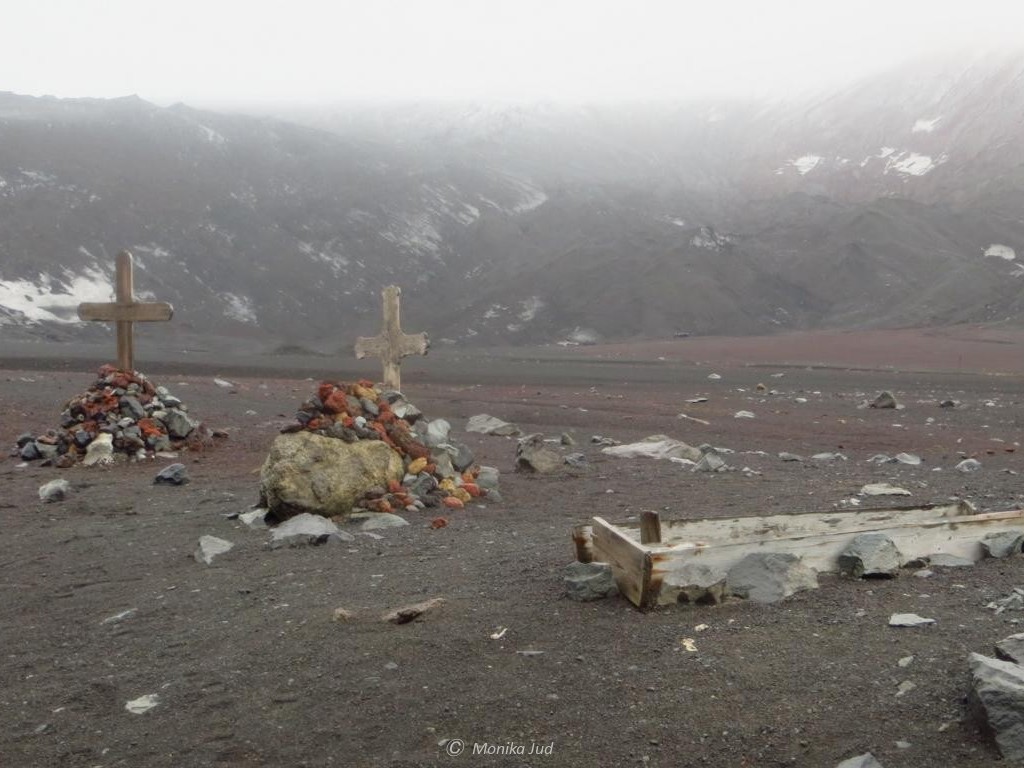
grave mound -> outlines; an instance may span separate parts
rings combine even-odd
[[[160,452],[203,447],[209,442],[209,433],[205,426],[189,414],[187,406],[164,387],[156,386],[140,372],[122,370],[108,363],[98,369],[97,378],[86,391],[66,402],[60,416],[60,426],[38,435],[27,433],[20,436],[12,454],[26,461],[42,460],[43,464],[69,467],[81,460],[86,464],[110,464],[120,460],[139,460],[153,457]]]
[[[393,481],[386,487],[371,488],[356,504],[355,508],[373,512],[413,511],[436,506],[459,509],[472,499],[489,496],[498,501],[496,470],[479,467],[467,446],[451,443],[448,439],[448,424],[442,418],[428,423],[422,413],[397,390],[384,390],[366,379],[351,383],[322,381],[312,396],[297,410],[296,423],[283,427],[282,433],[306,431],[352,443],[365,440],[382,441],[401,456],[405,474],[401,482]]]

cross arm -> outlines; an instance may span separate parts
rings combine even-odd
[[[131,322],[168,321],[173,317],[173,307],[170,303],[158,302],[146,303],[117,304],[109,303],[83,303],[78,306],[78,317],[84,321]]]

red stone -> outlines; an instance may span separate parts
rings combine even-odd
[[[344,390],[334,389],[326,399],[322,398],[323,407],[326,412],[336,414],[345,413],[347,408],[346,398]]]
[[[453,496],[448,496],[443,498],[442,503],[447,507],[453,509],[464,509],[464,503],[459,499]]]
[[[436,517],[431,520],[430,527],[432,529],[439,529],[448,526],[448,519],[444,517]]]

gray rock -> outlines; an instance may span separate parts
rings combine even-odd
[[[620,442],[612,438],[599,435],[593,435],[590,439],[590,443],[601,446],[610,447],[619,445]]]
[[[101,432],[90,443],[87,448],[85,457],[82,462],[84,466],[104,465],[113,463],[113,436],[109,433],[105,432]]]
[[[838,764],[835,768],[885,768],[870,752],[858,756],[847,759]]]
[[[916,627],[934,624],[936,620],[929,618],[925,618],[913,613],[892,614],[889,621],[889,627]]]
[[[35,441],[35,447],[41,458],[46,459],[51,459],[57,456],[59,452],[59,446],[55,444],[46,443],[39,440]]]
[[[971,473],[979,471],[982,467],[981,463],[977,459],[969,458],[958,463],[955,467],[956,470],[963,473]]]
[[[423,414],[417,407],[403,400],[399,400],[391,404],[392,410],[398,418],[405,420],[410,424],[414,424],[422,418]]]
[[[968,698],[971,712],[986,730],[992,733],[1003,758],[1012,762],[1024,761],[1024,668],[1014,663],[972,653],[969,657],[969,665],[973,683]]]
[[[497,490],[499,487],[500,474],[499,470],[493,467],[485,466],[481,466],[480,471],[477,477],[477,485],[482,488],[488,490]]]
[[[214,536],[204,535],[200,537],[198,549],[194,553],[195,560],[208,565],[211,564],[214,558],[231,550],[234,545],[228,541]]]
[[[375,417],[379,416],[380,412],[376,403],[370,399],[363,397],[359,401],[363,411],[371,416]]]
[[[186,484],[190,482],[186,466],[180,463],[175,463],[164,468],[154,477],[153,484],[178,486]]]
[[[348,514],[356,502],[362,498],[367,490],[375,486],[387,486],[389,480],[400,480],[404,474],[401,456],[381,441],[363,441],[351,444],[331,438],[307,432],[278,435],[273,442],[260,474],[260,505],[269,509],[272,517],[280,521],[306,511],[331,516]]]
[[[460,443],[455,445],[455,454],[452,458],[452,463],[455,469],[459,472],[463,472],[472,466],[475,461],[475,455],[469,447]]]
[[[127,416],[129,416],[136,421],[146,417],[146,410],[136,397],[129,396],[125,396],[120,399],[119,403],[121,412]]]
[[[251,528],[266,528],[267,524],[265,518],[268,512],[267,508],[258,508],[247,512],[239,514],[238,519]]]
[[[856,536],[841,553],[838,561],[840,573],[854,578],[869,577],[891,577],[896,575],[900,566],[901,554],[891,539],[881,533],[869,533]]]
[[[84,429],[81,429],[73,434],[73,440],[77,448],[84,449],[91,442],[95,435]]]
[[[397,515],[389,513],[372,513],[367,515],[364,521],[360,527],[361,531],[371,531],[404,526],[409,525],[408,521]]]
[[[575,446],[576,443],[574,439],[570,434],[566,433],[562,433],[560,437],[560,441],[561,445],[568,447]]]
[[[899,453],[893,457],[896,462],[899,463],[911,466],[917,466],[922,464],[922,458],[916,455],[905,453]]]
[[[585,454],[577,452],[575,453],[568,454],[563,457],[564,463],[570,467],[582,469],[589,467],[589,463]]]
[[[35,441],[35,436],[31,433],[23,433],[19,435],[16,441],[17,448],[21,449],[26,445]]]
[[[543,474],[552,473],[563,467],[563,458],[561,454],[547,447],[544,443],[542,434],[536,433],[522,438],[518,441],[515,467],[517,472],[533,472]]]
[[[799,455],[787,452],[781,452],[777,455],[779,459],[785,462],[801,462],[805,459]]]
[[[436,447],[441,445],[447,443],[451,427],[450,423],[444,419],[436,419],[431,421],[427,424],[423,439],[424,444],[429,447]]]
[[[184,411],[179,408],[172,408],[167,410],[161,420],[165,426],[170,437],[177,439],[185,439],[198,425],[198,421],[194,420]]]
[[[413,495],[418,497],[422,497],[437,489],[438,485],[437,479],[429,473],[423,472],[418,475],[406,486]]]
[[[672,571],[666,578],[659,596],[659,602],[663,604],[669,601],[686,604],[716,605],[723,602],[728,593],[726,572],[718,568],[692,562],[684,564],[681,568]]]
[[[986,557],[999,558],[1004,558],[1020,554],[1024,545],[1024,533],[1017,531],[1006,531],[986,534],[981,541],[982,549]]]
[[[348,533],[340,530],[336,524],[318,515],[307,513],[301,513],[290,518],[271,530],[270,549],[276,549],[286,547],[290,547],[325,544],[330,539],[348,542],[354,541],[355,537]]]
[[[848,459],[844,454],[832,452],[826,452],[815,454],[810,459],[817,461],[831,462],[834,461],[845,461]]]
[[[443,478],[450,478],[456,476],[456,471],[450,453],[443,448],[437,448],[432,451],[431,456],[431,460],[436,466],[436,474]]]
[[[771,603],[776,602],[797,592],[818,587],[816,571],[802,563],[799,557],[785,553],[750,553],[728,570],[727,578],[728,589],[733,594],[761,603]]]
[[[959,405],[959,401],[951,399],[947,399],[940,401],[939,406],[941,408],[955,408]]]
[[[590,601],[612,596],[618,593],[611,566],[606,563],[593,562],[589,563],[574,562],[567,565],[563,572],[567,596],[571,599],[579,601]]]
[[[521,434],[520,429],[515,425],[485,414],[481,414],[470,417],[467,423],[466,431],[499,436],[516,436]]]
[[[1024,661],[1024,633],[1019,633],[1007,637],[995,644],[995,652],[998,658],[1007,661],[1020,664]]]
[[[63,501],[67,496],[71,489],[71,484],[65,479],[61,478],[52,480],[44,484],[38,490],[38,494],[41,501],[48,503]]]
[[[42,455],[35,440],[33,440],[24,444],[21,448],[19,454],[20,458],[25,461],[33,461],[42,458]]]
[[[716,453],[712,450],[705,453],[699,459],[690,469],[691,472],[717,472],[726,470],[727,466],[724,460]]]
[[[944,553],[938,553],[928,556],[929,566],[952,567],[969,567],[975,564],[973,560],[966,558]]]
[[[870,408],[883,409],[895,409],[899,407],[899,404],[893,394],[887,391],[882,391],[870,404]]]

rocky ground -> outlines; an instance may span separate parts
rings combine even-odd
[[[911,491],[910,503],[966,498],[985,511],[1021,505],[1021,376],[806,368],[688,361],[586,359],[574,350],[494,363],[450,355],[405,365],[405,394],[430,418],[445,417],[481,462],[501,470],[501,505],[479,500],[447,513],[447,527],[430,528],[435,513],[404,514],[411,524],[366,535],[353,525],[354,542],[269,550],[267,534],[233,518],[257,501],[259,468],[271,442],[321,375],[357,377],[320,359],[298,366],[279,358],[237,369],[169,363],[142,369],[189,404],[190,413],[229,437],[179,457],[192,479],[188,485],[153,485],[153,478],[169,461],[59,469],[9,456],[0,461],[5,546],[0,565],[6,662],[0,675],[5,727],[0,735],[0,764],[19,766],[624,766],[831,766],[870,750],[888,768],[981,767],[998,761],[998,751],[965,714],[969,652],[991,655],[993,643],[1017,631],[1024,612],[985,608],[1024,584],[1024,560],[1005,560],[886,581],[851,581],[825,575],[818,588],[769,607],[743,602],[639,612],[621,597],[582,604],[565,599],[560,570],[573,558],[569,529],[595,515],[624,522],[647,510],[685,517],[828,509],[850,498],[866,483],[888,482]],[[6,359],[0,372],[0,442],[12,448],[19,434],[56,426],[62,404],[92,383],[96,363]],[[573,435],[588,465],[541,477],[515,474],[515,439],[465,433],[466,419],[482,412],[516,423],[526,432]],[[589,442],[593,434],[631,443],[654,433],[731,449],[727,463],[750,472],[694,473],[670,461],[610,458]],[[445,601],[416,621],[398,626],[381,620],[391,609],[434,598]],[[204,534],[235,544],[207,566],[192,557]],[[38,487],[62,476],[73,488],[65,501],[43,504]],[[857,407],[883,390],[893,391],[905,410],[877,410]],[[841,452],[846,462],[781,461],[779,453]],[[889,628],[892,613],[915,613],[937,620],[930,627]],[[920,455],[921,466],[868,463],[875,453]],[[521,747],[526,754],[472,754],[483,744]],[[970,475],[953,470],[965,455],[977,458],[983,467]],[[955,409],[937,407],[947,397],[961,402]],[[934,367],[957,371],[955,358]]]

